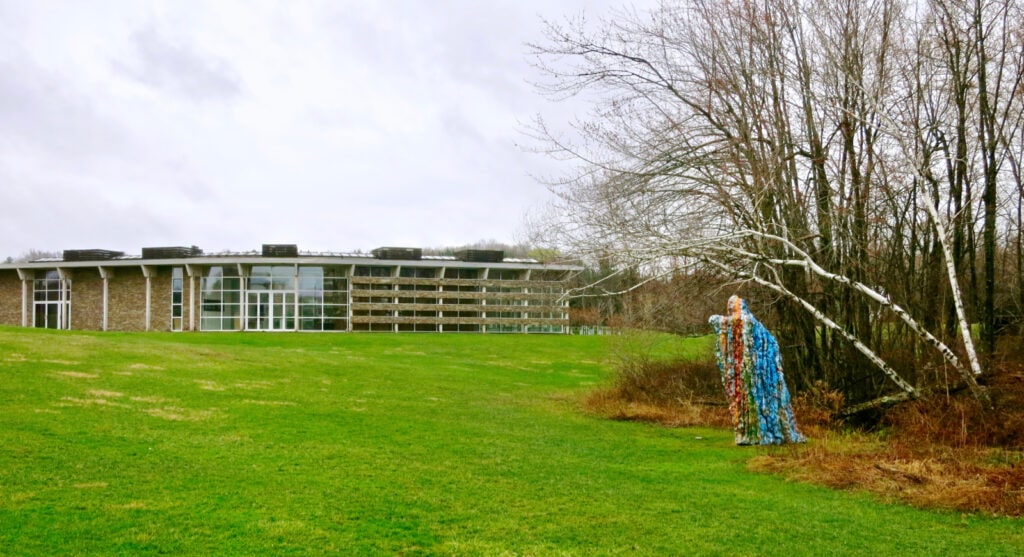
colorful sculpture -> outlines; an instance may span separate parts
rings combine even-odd
[[[790,395],[782,374],[781,357],[776,339],[750,312],[745,301],[734,295],[728,301],[728,315],[714,315],[708,320],[718,336],[717,357],[722,380],[733,421],[736,443],[740,445],[765,445],[801,442],[806,440],[798,430],[790,402]]]

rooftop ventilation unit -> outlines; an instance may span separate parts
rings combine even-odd
[[[111,260],[125,255],[123,251],[117,251],[98,249],[83,249],[81,250],[63,250],[63,260],[68,262],[83,261],[90,261]]]
[[[422,248],[396,247],[381,247],[371,251],[372,255],[377,259],[400,260],[422,260]]]
[[[296,244],[262,244],[262,256],[267,257],[298,257],[298,249]]]
[[[501,250],[490,250],[467,249],[455,251],[455,258],[462,261],[471,262],[500,263],[504,258],[504,252]]]
[[[195,257],[200,256],[204,253],[198,246],[170,246],[166,247],[142,247],[142,259],[173,259]]]

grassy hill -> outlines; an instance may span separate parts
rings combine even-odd
[[[609,377],[607,337],[494,335],[134,334],[59,332],[0,328],[0,555],[139,554],[253,555],[258,554],[544,555],[866,555],[1018,555],[1024,553],[1024,533],[1018,520],[934,512],[877,503],[869,496],[792,483],[747,470],[746,463],[759,449],[734,447],[730,431],[668,428],[598,419],[579,411],[582,395]]]

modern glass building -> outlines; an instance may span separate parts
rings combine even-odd
[[[202,331],[333,331],[527,333],[567,333],[568,307],[563,298],[566,280],[581,268],[575,266],[542,264],[530,259],[506,259],[501,251],[465,250],[450,256],[424,256],[417,248],[380,248],[369,254],[300,254],[295,245],[264,245],[262,252],[207,254],[195,247],[143,248],[141,257],[105,250],[67,250],[60,259],[46,259],[23,263],[0,264],[0,325],[62,329]]]

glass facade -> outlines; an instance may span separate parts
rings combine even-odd
[[[37,271],[33,284],[33,326],[39,328],[64,329],[70,329],[71,323],[71,279],[60,279],[60,274],[57,270]]]
[[[229,266],[213,266],[204,270],[203,274],[200,280],[200,290],[199,329],[203,331],[230,331],[242,329],[241,280],[235,267]]]
[[[255,265],[248,269],[247,276],[240,276],[234,267],[213,266],[206,269],[200,282],[202,305],[200,313],[200,330],[209,331],[223,330],[274,331],[347,331],[349,314],[348,280],[342,267],[279,265]]]
[[[348,281],[341,269],[328,267],[298,267],[298,329],[306,331],[347,331],[348,313]]]

